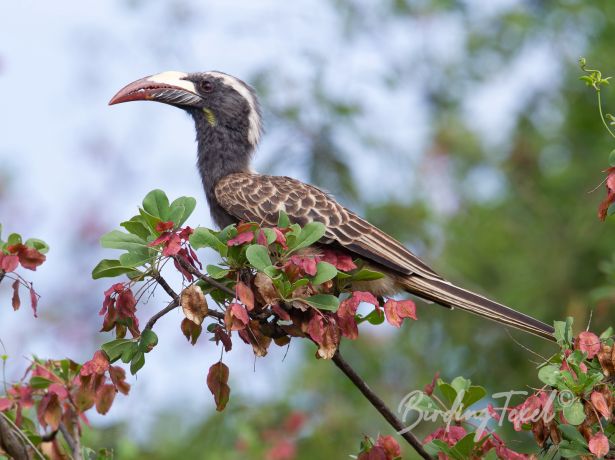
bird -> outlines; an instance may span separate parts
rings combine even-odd
[[[251,161],[263,133],[262,118],[259,100],[254,89],[242,80],[224,72],[214,71],[188,73],[176,71],[167,71],[137,80],[125,86],[110,100],[109,105],[135,101],[155,101],[183,109],[195,122],[197,149],[197,165],[213,221],[221,228],[244,221],[276,226],[281,210],[288,215],[290,222],[303,225],[316,220],[326,225],[326,233],[318,243],[321,247],[335,249],[362,260],[367,266],[384,274],[382,279],[362,282],[361,288],[381,297],[406,292],[451,309],[457,308],[549,340],[554,340],[554,328],[530,316],[456,285],[441,276],[394,238],[337,202],[330,194],[314,186],[289,177],[260,174],[251,169]]]

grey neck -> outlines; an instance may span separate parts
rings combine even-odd
[[[223,126],[200,126],[197,121],[198,167],[213,220],[219,227],[224,227],[238,220],[231,216],[219,205],[215,196],[215,186],[220,179],[230,174],[250,171],[250,163],[253,147],[240,133]]]

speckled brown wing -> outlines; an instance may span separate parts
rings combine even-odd
[[[229,213],[238,219],[273,225],[277,223],[280,210],[285,210],[292,222],[302,225],[312,221],[322,222],[328,228],[322,243],[336,243],[348,250],[369,261],[375,262],[405,275],[415,274],[432,279],[443,279],[408,250],[399,242],[336,202],[334,198],[315,187],[288,177],[263,175],[248,173],[237,173],[226,176],[216,184],[215,195],[220,205]]]

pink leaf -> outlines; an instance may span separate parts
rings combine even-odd
[[[0,253],[0,269],[8,273],[12,272],[18,267],[19,263],[19,259],[17,255],[7,255]]]
[[[596,457],[600,458],[605,456],[609,451],[609,442],[607,437],[601,431],[590,438],[589,443],[589,449]]]
[[[251,230],[247,232],[239,233],[237,236],[229,240],[228,239],[227,245],[230,246],[236,246],[247,243],[251,242],[254,238],[254,234]]]
[[[575,348],[584,352],[587,353],[587,358],[591,360],[595,356],[597,355],[600,350],[601,346],[601,342],[598,336],[591,332],[587,331],[582,331],[578,336],[575,341]]]

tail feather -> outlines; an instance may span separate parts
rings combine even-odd
[[[474,293],[458,287],[443,280],[429,279],[417,276],[409,276],[403,280],[403,285],[409,292],[425,299],[433,301],[446,307],[462,309],[469,312],[492,320],[533,334],[554,341],[554,329],[536,319]]]

